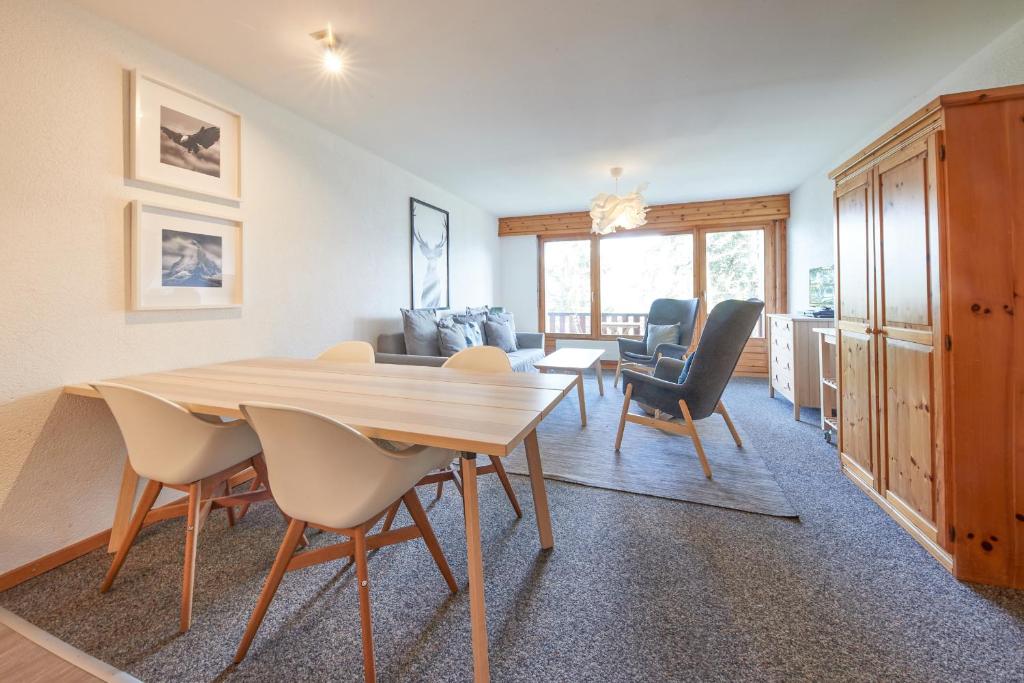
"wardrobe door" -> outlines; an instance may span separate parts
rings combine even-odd
[[[841,183],[835,192],[835,231],[837,300],[836,319],[838,356],[839,414],[838,447],[843,467],[867,487],[876,488],[875,405],[873,311],[874,286],[872,193],[871,172],[866,171]]]
[[[937,207],[934,156],[935,138],[919,141],[879,164],[876,174],[876,245],[878,317],[879,437],[882,490],[889,503],[933,542],[937,542],[941,511],[942,471],[938,431],[941,427],[941,393],[937,385],[941,378],[937,348],[937,287],[932,286],[938,266],[938,255],[933,249]]]

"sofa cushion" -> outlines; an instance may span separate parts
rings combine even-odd
[[[449,316],[456,322],[465,328],[465,335],[467,346],[479,346],[484,344],[484,333],[482,320],[477,316],[473,316],[466,314],[458,314]]]
[[[489,312],[484,325],[485,335],[485,343],[501,348],[507,352],[512,352],[518,350],[517,337],[513,314],[504,312]],[[507,335],[503,332],[499,330],[496,331],[496,340],[491,340],[490,325],[497,325],[504,326],[508,331]]]
[[[438,342],[441,355],[447,357],[453,356],[456,353],[467,348],[467,331],[465,326],[459,323],[455,322],[450,315],[438,321],[437,328]]]
[[[484,330],[487,345],[493,346],[499,348],[507,353],[515,352],[518,348],[516,344],[516,340],[513,329],[506,322],[496,322],[489,319],[484,324]]]
[[[543,349],[535,348],[523,348],[508,354],[510,362],[514,371],[519,372],[535,372],[534,363],[544,358],[545,354]]]
[[[440,356],[438,341],[437,323],[434,311],[430,309],[401,309],[406,350],[409,355]]]

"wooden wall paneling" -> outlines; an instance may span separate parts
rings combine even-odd
[[[1019,488],[1021,463],[1019,445],[1024,439],[1021,405],[1020,328],[1016,293],[1022,290],[1019,231],[1024,224],[1022,184],[1024,180],[1024,103],[1016,99],[945,110],[947,249],[949,259],[947,306],[952,349],[951,364],[953,405],[951,419],[951,495],[955,574],[960,579],[1024,587],[1021,533],[1024,505]]]

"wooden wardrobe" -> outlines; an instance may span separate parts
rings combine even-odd
[[[1024,588],[1024,299],[1024,89],[1024,85],[938,97],[833,171],[837,281],[838,450],[843,471],[959,579],[982,583]]]

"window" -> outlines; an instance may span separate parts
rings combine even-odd
[[[545,321],[545,333],[556,334],[590,335],[592,318],[591,273],[591,239],[542,241],[543,282]]]
[[[600,240],[600,292],[601,318],[600,335],[605,336],[642,336],[651,304],[657,298],[689,299],[694,297],[693,237],[691,233],[663,235],[628,235]]]
[[[763,229],[708,232],[705,236],[705,260],[706,303],[708,313],[719,303],[728,299],[765,299],[765,234]],[[752,337],[764,337],[764,312],[752,333]]]

